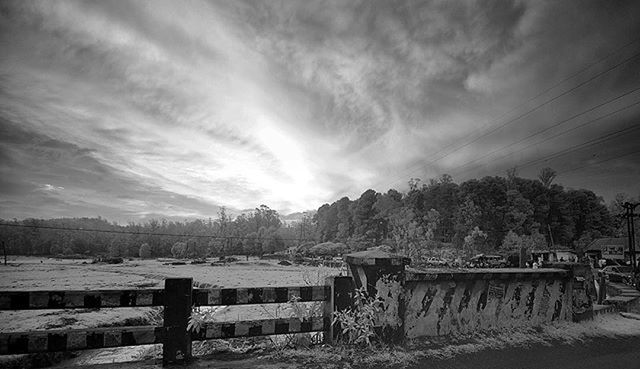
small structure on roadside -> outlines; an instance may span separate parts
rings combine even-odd
[[[592,242],[585,251],[585,254],[594,260],[598,260],[602,259],[623,262],[625,263],[630,261],[628,242],[626,238],[599,238]],[[640,246],[636,245],[636,255],[640,254]]]
[[[551,250],[531,250],[531,256],[532,260],[536,261],[541,260],[548,263],[561,262],[578,262],[578,258],[577,254],[574,250],[566,248],[558,248]]]

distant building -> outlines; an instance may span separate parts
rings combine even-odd
[[[577,253],[573,250],[569,249],[558,249],[554,252],[556,252],[556,257],[557,261],[567,261],[576,262],[578,261],[578,257]]]
[[[531,253],[532,260],[537,261],[541,259],[545,262],[557,262],[561,261],[572,262],[578,262],[577,253],[573,250],[565,248],[559,248],[552,250],[532,250]]]
[[[599,238],[592,242],[585,251],[585,254],[591,258],[597,260],[604,259],[620,261],[626,262],[630,260],[628,242],[627,238]],[[636,255],[640,255],[640,249],[637,244],[635,249]]]

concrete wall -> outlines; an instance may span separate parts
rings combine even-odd
[[[348,254],[346,260],[349,265],[349,276],[353,278],[356,287],[366,287],[371,296],[376,296],[383,301],[384,310],[376,320],[385,338],[394,341],[425,336],[435,336],[505,328],[540,325],[561,320],[583,320],[592,316],[594,296],[593,277],[589,266],[575,263],[555,263],[554,268],[532,269],[450,269],[417,270],[405,267],[411,261],[398,255],[367,252]]]
[[[558,320],[571,320],[571,306],[570,279],[566,270],[520,270],[511,271],[499,270],[447,273],[440,272],[428,273],[407,273],[404,285],[404,330],[406,339],[424,336],[435,336],[512,327],[533,326]]]
[[[457,273],[409,273],[406,280],[404,301],[406,305],[404,323],[406,338],[414,338],[424,336],[435,336],[484,330],[525,326],[533,326],[558,320],[571,320],[571,295],[568,291],[570,282],[567,272],[562,270],[547,270],[540,272],[519,272],[493,271]]]

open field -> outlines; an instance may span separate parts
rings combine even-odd
[[[121,264],[91,264],[91,260],[73,260],[27,257],[10,257],[8,266],[0,265],[0,290],[80,290],[142,288],[163,288],[164,278],[192,277],[196,285],[205,283],[220,287],[242,287],[316,285],[323,284],[325,276],[339,274],[340,270],[336,268],[295,265],[283,266],[272,260],[253,259],[214,266],[210,264],[164,265],[168,260],[127,260]],[[147,320],[157,320],[161,315],[158,307],[89,310],[85,309],[12,311],[0,311],[0,332],[39,330],[58,328],[79,328],[118,325],[142,325]],[[273,304],[264,306],[211,307],[216,310],[214,319],[220,321],[229,321],[292,316],[286,305]],[[141,352],[142,347],[130,348],[111,349],[113,355],[83,353],[81,357],[86,355],[102,358],[96,362],[127,359],[135,352]]]
[[[208,283],[222,287],[279,286],[305,284],[305,278],[314,277],[319,273],[338,274],[339,269],[295,265],[287,266],[278,265],[276,261],[251,258],[249,261],[239,261],[225,265],[213,266],[209,264],[181,265],[163,265],[170,259],[154,260],[140,260],[126,261],[122,264],[90,264],[91,260],[68,260],[48,258],[20,257],[10,257],[8,266],[0,265],[0,290],[69,289],[109,289],[162,287],[165,278],[192,277],[196,282]]]

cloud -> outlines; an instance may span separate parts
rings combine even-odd
[[[4,180],[0,181],[2,192],[0,203],[1,218],[41,216],[93,216],[102,215],[118,221],[139,220],[139,214],[153,211],[171,216],[206,217],[217,213],[219,206],[204,199],[170,192],[146,183],[145,179],[116,169],[97,160],[93,151],[47,137],[41,134],[24,130],[18,127],[5,122],[0,125],[2,132],[13,132],[12,136],[1,140],[5,154],[15,164],[0,169]],[[40,207],[36,214],[30,213]],[[55,181],[47,184],[43,181]]]
[[[203,2],[43,2],[3,2],[0,17],[0,113],[8,147],[0,150],[3,171],[34,187],[48,185],[65,189],[39,193],[69,205],[69,209],[104,209],[111,214],[149,214],[209,214],[220,205],[244,210],[264,203],[284,213],[314,208],[343,196],[357,196],[370,186],[382,191],[401,186],[410,177],[428,178],[446,172],[459,172],[469,162],[633,86],[630,74],[640,66],[635,60],[558,101],[490,135],[464,145],[485,130],[586,78],[587,73],[522,106],[530,97],[606,55],[640,31],[633,14],[638,14],[637,2],[601,2],[407,1]],[[463,177],[500,173],[505,167],[556,151],[565,142],[578,142],[602,134],[605,122],[533,150],[518,152],[526,143],[510,148],[513,156],[498,160],[491,157],[478,161]],[[630,55],[631,48],[589,71],[593,74]],[[627,123],[608,122],[612,130]],[[637,109],[619,119],[638,116]],[[15,183],[1,184],[15,190]]]
[[[63,188],[65,187],[58,186],[54,186],[50,184],[44,184],[40,186],[41,190],[49,192],[57,192],[65,189]]]

